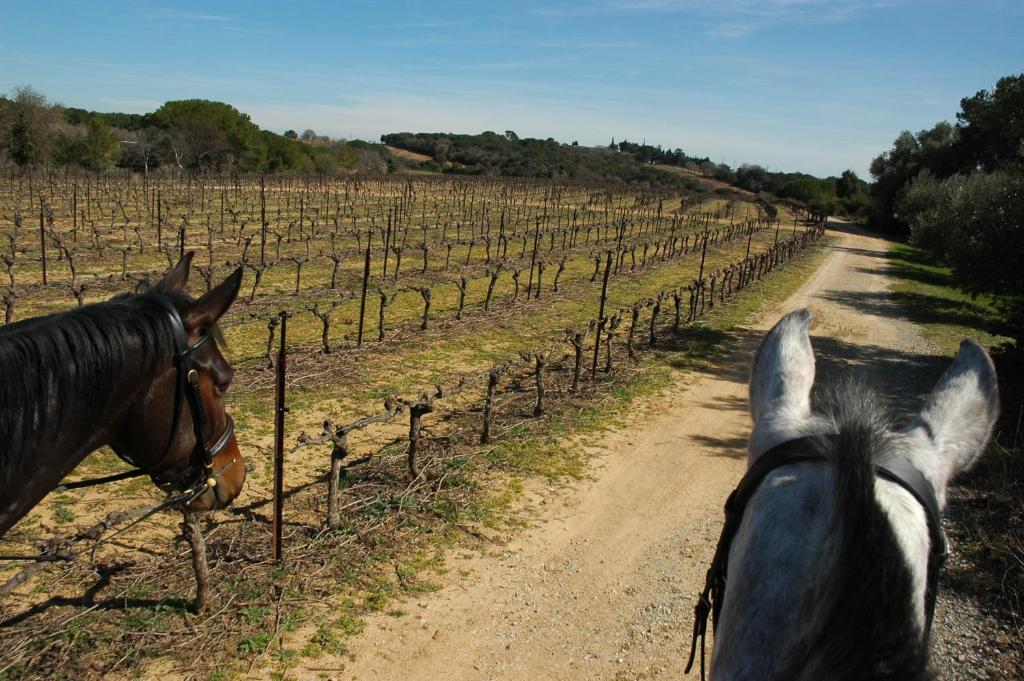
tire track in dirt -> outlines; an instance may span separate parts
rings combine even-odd
[[[730,353],[707,368],[690,374],[657,397],[636,403],[631,427],[606,433],[594,449],[592,477],[569,488],[550,489],[531,496],[532,526],[508,543],[483,556],[466,554],[449,558],[446,584],[439,592],[413,597],[401,605],[404,617],[371,616],[363,633],[348,641],[355,658],[320,658],[291,672],[300,678],[377,679],[679,679],[688,649],[694,596],[699,590],[721,526],[721,503],[745,470],[745,442],[751,425],[746,409],[746,372],[762,335],[785,311],[809,306],[816,317],[813,332],[823,374],[854,363],[872,367],[872,358],[928,357],[927,346],[914,325],[900,318],[898,306],[888,293],[885,270],[887,242],[843,223],[832,223],[831,235],[838,237],[822,265],[799,291],[750,328],[737,331]],[[889,366],[877,372],[883,383],[894,385],[906,378]],[[906,369],[922,369],[921,363],[905,362]]]

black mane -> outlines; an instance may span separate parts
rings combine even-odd
[[[832,386],[819,397],[817,408],[837,426],[838,436],[818,442],[822,452],[835,465],[835,502],[830,534],[835,538],[819,575],[809,584],[800,608],[800,618],[806,626],[798,645],[793,649],[781,678],[802,679],[924,681],[931,678],[927,664],[927,637],[916,622],[911,574],[888,517],[874,496],[875,471],[871,463],[880,461],[891,448],[893,425],[882,397],[862,383],[847,379]]]
[[[180,308],[192,300],[186,293],[157,285],[143,293],[127,294],[69,311],[0,326],[0,482],[9,485],[43,441],[63,432],[73,438],[86,425],[103,423],[110,407],[110,392],[128,368],[150,371],[174,352],[174,342],[168,313],[157,300],[158,295],[168,297]]]

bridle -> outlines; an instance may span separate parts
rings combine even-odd
[[[159,460],[150,466],[140,466],[124,453],[114,448],[115,454],[139,470],[131,472],[138,475],[153,474],[162,468],[171,450],[180,423],[183,401],[187,404],[191,415],[196,445],[195,449],[201,457],[202,464],[199,474],[191,480],[157,483],[158,487],[169,493],[178,493],[187,497],[189,504],[205,492],[216,487],[219,474],[224,471],[214,471],[214,458],[232,441],[234,434],[234,422],[230,414],[226,414],[226,426],[223,432],[212,444],[207,444],[204,433],[206,417],[199,389],[199,381],[193,353],[212,339],[209,331],[190,345],[181,315],[169,298],[163,295],[154,295],[155,299],[168,314],[170,320],[175,349],[172,364],[176,370],[175,391],[172,421],[167,443]]]
[[[156,293],[154,298],[168,314],[172,329],[175,351],[172,362],[176,372],[176,383],[172,422],[167,444],[159,460],[151,466],[140,466],[116,446],[110,445],[116,455],[134,468],[133,470],[92,479],[63,483],[56,488],[61,491],[89,487],[145,475],[154,475],[162,468],[171,450],[181,417],[183,397],[190,410],[196,443],[195,448],[202,457],[202,465],[198,475],[191,480],[187,478],[180,484],[173,480],[165,483],[154,481],[169,496],[102,541],[108,541],[159,511],[180,505],[186,507],[208,491],[216,487],[220,474],[237,463],[234,459],[219,471],[214,470],[214,459],[232,441],[234,434],[234,420],[227,413],[225,430],[211,445],[207,444],[203,431],[207,420],[199,390],[198,374],[192,354],[212,338],[209,332],[190,345],[181,315],[168,297]],[[0,560],[31,560],[42,561],[67,560],[67,555],[53,556],[44,553],[37,556],[0,556]]]
[[[705,679],[705,641],[708,616],[712,618],[713,632],[716,628],[724,599],[728,568],[728,557],[732,542],[740,526],[745,508],[763,480],[778,467],[794,463],[828,461],[814,445],[816,437],[802,437],[777,445],[761,456],[751,466],[727,499],[725,506],[725,522],[710,566],[707,572],[705,586],[695,606],[695,617],[689,658],[684,673],[690,672],[694,662],[699,638],[701,679]],[[926,610],[926,637],[931,629],[938,588],[938,576],[948,554],[948,543],[942,527],[939,505],[932,486],[918,469],[903,458],[873,464],[876,475],[897,484],[912,495],[926,511],[931,546],[927,571]]]

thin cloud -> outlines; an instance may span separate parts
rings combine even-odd
[[[683,13],[695,16],[705,24],[705,33],[713,37],[736,39],[744,37],[758,31],[781,25],[839,23],[851,20],[865,12],[890,6],[900,0],[607,0],[596,7],[608,12],[642,13],[646,12],[669,13]]]
[[[188,21],[211,22],[230,22],[235,20],[227,16],[204,13],[183,11],[167,8],[163,8],[151,14],[151,18],[164,19],[171,19]]]

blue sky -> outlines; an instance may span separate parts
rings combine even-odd
[[[150,111],[169,99],[198,97],[228,101],[269,130],[310,129],[337,137],[376,139],[384,132],[514,130],[521,136],[549,137],[591,145],[618,139],[643,140],[735,165],[746,162],[825,175],[851,168],[866,177],[870,159],[887,148],[901,129],[919,130],[955,116],[960,98],[992,86],[999,77],[1024,71],[1024,2],[1017,0],[668,0],[381,2],[62,2],[3,0],[0,4],[0,92],[28,83],[55,101],[96,110]]]

